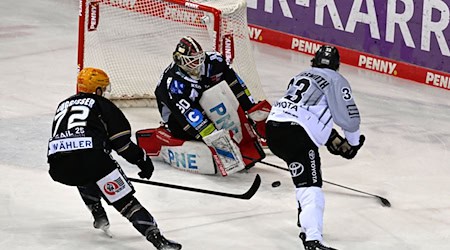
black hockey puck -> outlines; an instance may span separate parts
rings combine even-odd
[[[281,183],[280,181],[275,181],[272,183],[272,187],[275,187],[273,188],[278,187],[282,184]]]

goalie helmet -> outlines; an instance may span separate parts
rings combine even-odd
[[[95,68],[89,68],[89,67],[81,70],[78,75],[77,80],[77,92],[89,93],[104,94],[107,90],[107,89],[110,84],[109,78],[107,74],[103,70]],[[100,93],[96,92],[100,89],[102,92]]]
[[[173,53],[173,58],[175,63],[182,69],[192,77],[198,80],[200,76],[201,68],[205,60],[205,53],[200,44],[196,40],[189,36],[186,36],[181,39],[177,45],[175,50]]]
[[[335,47],[327,45],[322,45],[319,49],[315,54],[314,58],[311,60],[312,64],[312,67],[324,68],[328,68],[336,71],[337,70],[339,69],[340,61],[340,56],[338,51]]]

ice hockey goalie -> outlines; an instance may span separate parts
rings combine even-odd
[[[136,131],[136,137],[138,145],[144,148],[149,156],[156,160],[161,160],[178,169],[190,172],[213,175],[218,174],[225,176],[235,173],[244,169],[249,169],[258,161],[263,159],[265,155],[257,136],[254,131],[254,120],[246,118],[252,113],[256,114],[262,112],[267,109],[257,109],[260,105],[256,105],[250,110],[246,114],[240,106],[238,101],[225,81],[224,81],[206,90],[203,94],[199,102],[205,113],[199,112],[193,109],[185,115],[193,126],[200,124],[206,118],[212,121],[214,125],[213,131],[199,140],[191,139],[193,140],[176,138],[164,124],[158,128],[153,128]],[[251,112],[251,110],[259,110],[255,112]]]

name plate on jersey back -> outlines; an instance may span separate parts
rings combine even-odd
[[[77,137],[75,138],[68,138],[50,141],[49,143],[48,154],[49,155],[59,152],[63,152],[77,150],[84,149],[93,148],[92,138],[90,137]]]

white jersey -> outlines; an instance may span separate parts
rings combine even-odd
[[[334,123],[341,127],[348,141],[352,145],[359,145],[360,128],[360,114],[353,98],[351,88],[347,80],[338,72],[330,69],[313,67],[312,69],[300,73],[292,78],[290,82],[285,96],[280,99],[273,104],[271,111],[267,120],[282,122],[293,122],[302,126],[317,146],[324,145],[327,141],[330,135]]]

